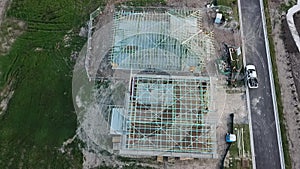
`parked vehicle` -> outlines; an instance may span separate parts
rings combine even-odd
[[[252,89],[253,88],[258,88],[258,83],[256,69],[254,65],[247,65],[246,68],[246,75],[248,87]]]

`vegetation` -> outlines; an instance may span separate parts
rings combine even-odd
[[[297,1],[295,0],[290,0],[286,3],[282,3],[280,6],[280,9],[279,10],[283,12],[287,12],[288,10],[289,9],[293,6],[297,4]]]
[[[216,0],[216,3],[214,4],[221,6],[219,9],[220,9],[220,12],[222,12],[224,17],[230,21],[232,18],[233,15],[233,19],[237,21],[239,20],[238,7],[237,0]],[[228,10],[224,7],[228,7],[232,8],[232,14],[231,12],[230,14],[224,11]],[[221,7],[224,6],[223,8]]]
[[[228,153],[229,155],[229,168],[232,169],[240,169],[244,168],[242,165],[242,160],[246,161],[247,158],[249,166],[248,168],[252,168],[251,167],[252,162],[248,159],[251,159],[251,151],[250,140],[249,125],[247,124],[234,124],[234,129],[233,133],[237,135],[237,142],[232,143]],[[240,145],[242,146],[242,141],[244,144],[244,148],[241,147],[239,149],[238,143],[241,138],[238,134],[238,130],[241,133],[243,133],[243,138],[240,143],[241,143]],[[244,158],[242,154],[240,154],[243,150],[244,149]]]
[[[276,62],[275,48],[273,39],[272,34],[272,29],[271,22],[268,5],[268,1],[266,0],[264,0],[265,15],[266,17],[267,31],[269,42],[269,46],[272,63],[273,74],[275,87],[276,97],[278,110],[280,125],[282,141],[283,146],[284,156],[286,168],[292,168],[291,161],[289,153],[289,148],[285,125],[284,121],[283,110],[283,106],[281,98],[281,91],[279,82],[278,73]]]
[[[23,22],[17,20],[11,19],[6,19],[0,24],[2,25],[0,28],[0,55],[4,55],[8,52],[10,47],[13,43],[16,38],[17,37],[21,35],[24,30],[26,26]]]
[[[78,36],[79,28],[84,24],[88,17],[88,14],[100,5],[104,5],[105,2],[101,0],[90,0],[86,1],[76,0],[58,0],[54,1],[48,0],[41,1],[31,0],[13,0],[10,8],[7,13],[8,19],[15,19],[24,21],[26,24],[26,30],[21,36],[17,38],[8,54],[0,57],[0,89],[5,88],[9,81],[14,80],[14,95],[10,102],[6,113],[1,117],[0,128],[0,168],[81,168],[82,162],[82,155],[79,151],[77,141],[69,147],[70,155],[61,153],[58,149],[62,146],[63,141],[71,137],[75,134],[76,124],[76,117],[73,106],[71,84],[73,64],[74,64],[70,56],[72,51],[79,51],[87,40]],[[1,29],[5,29],[7,25],[3,24]]]
[[[22,28],[23,33],[19,36],[13,44],[8,54],[0,57],[0,90],[5,89],[9,82],[14,82],[13,87],[14,95],[10,102],[6,113],[0,117],[0,168],[82,168],[82,156],[79,146],[83,144],[76,140],[72,143],[64,148],[68,152],[63,153],[58,150],[62,147],[62,142],[71,137],[75,134],[76,124],[76,118],[72,101],[72,92],[71,88],[72,72],[74,61],[71,57],[71,53],[80,50],[87,39],[78,36],[80,27],[85,25],[90,13],[100,6],[104,6],[109,0],[58,0],[54,1],[50,0],[39,1],[33,0],[13,0],[11,6],[7,13],[8,18],[8,24],[2,24],[0,36],[6,36],[10,33],[5,31],[10,28],[19,29],[17,23],[9,21],[24,21],[26,26]],[[133,0],[124,4],[129,5],[138,6],[151,5],[162,5],[166,2],[162,0]],[[140,168],[142,167],[131,163],[127,168]]]
[[[237,0],[217,0],[217,5],[229,6],[236,5],[237,4]]]

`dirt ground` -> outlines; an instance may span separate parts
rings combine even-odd
[[[293,56],[291,56],[291,62],[293,74],[293,78],[294,78],[297,91],[298,95],[298,100],[300,100],[300,71],[299,67],[300,63],[300,56],[299,51],[295,51]],[[300,12],[298,12],[295,16],[294,14],[294,19],[296,27],[298,32],[300,32]],[[296,120],[299,120],[299,116],[298,119]],[[299,126],[300,127],[300,124],[299,122]],[[300,128],[299,127],[299,130],[300,130]]]
[[[300,168],[300,145],[299,141],[300,135],[300,106],[299,102],[300,90],[300,55],[288,27],[284,12],[279,12],[279,5],[285,1],[281,0],[272,0],[269,4],[270,13],[272,22],[273,32],[272,32],[275,44],[276,56],[276,61],[277,65],[282,97],[285,122],[288,138],[290,152],[290,156],[292,161],[292,168],[296,169]],[[300,19],[299,14],[294,16],[295,24],[299,33],[300,27]]]
[[[0,116],[6,111],[7,107],[9,101],[13,95],[14,92],[13,92],[11,88],[12,88],[12,83],[9,83],[4,89],[0,90]],[[5,12],[7,8],[9,1],[10,0],[1,0],[0,3],[0,27],[3,21],[5,16]],[[1,40],[0,41],[0,45],[2,45]],[[0,72],[0,76],[1,74],[3,72]]]
[[[8,5],[9,0],[1,0],[0,3],[0,26],[2,22],[5,14],[6,8]]]

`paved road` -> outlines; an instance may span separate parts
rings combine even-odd
[[[279,152],[277,135],[276,130],[276,126],[273,107],[273,102],[271,92],[271,86],[269,77],[267,57],[265,46],[263,27],[262,18],[260,8],[260,4],[259,0],[240,0],[241,6],[243,31],[245,47],[245,55],[247,64],[254,64],[256,67],[258,75],[259,87],[258,89],[254,89],[249,91],[253,131],[254,145],[254,149],[257,169],[281,169]]]

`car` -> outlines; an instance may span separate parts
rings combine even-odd
[[[248,86],[250,89],[257,88],[258,88],[258,82],[256,69],[254,65],[246,65],[246,78]]]

